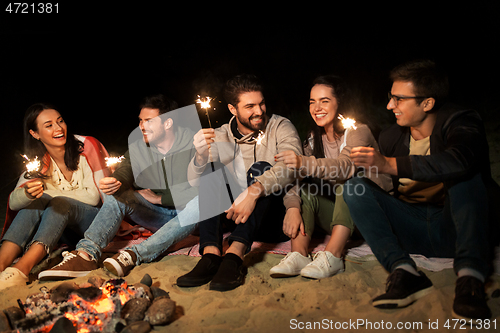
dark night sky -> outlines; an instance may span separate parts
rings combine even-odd
[[[398,8],[362,16],[358,8],[326,15],[335,7],[316,10],[314,17],[298,9],[293,18],[286,13],[267,17],[245,11],[227,15],[214,9],[208,18],[194,15],[181,18],[170,12],[161,12],[158,8],[124,9],[120,13],[107,8],[97,11],[68,8],[61,4],[61,13],[49,16],[0,14],[0,109],[2,116],[1,146],[2,161],[13,161],[0,180],[0,188],[11,190],[14,184],[9,182],[22,170],[21,160],[17,157],[22,148],[22,118],[27,107],[35,102],[44,101],[56,104],[74,133],[96,136],[110,151],[124,152],[128,135],[137,124],[138,104],[145,95],[161,92],[173,97],[181,106],[193,103],[196,95],[205,91],[221,97],[219,88],[228,77],[244,72],[256,73],[265,83],[268,111],[288,116],[306,113],[310,82],[319,74],[335,73],[344,76],[357,90],[367,110],[378,117],[382,125],[392,121],[391,114],[385,111],[386,93],[391,87],[386,75],[391,68],[406,60],[424,57],[434,59],[449,71],[453,99],[476,108],[489,120],[499,112],[498,55],[500,36],[499,10],[492,6],[477,8],[461,8],[459,13],[446,11],[423,18],[424,12],[415,9],[412,16]],[[223,123],[229,112],[223,106],[213,116]],[[160,17],[150,18],[149,12],[157,12]]]

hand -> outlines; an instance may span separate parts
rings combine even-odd
[[[36,181],[31,181],[27,183],[24,187],[25,193],[26,194],[28,198],[32,199],[39,198],[42,196],[44,191],[43,186],[43,182],[38,180],[34,180]]]
[[[211,145],[214,141],[215,135],[214,129],[209,128],[207,129],[202,129],[198,131],[195,135],[193,139],[193,144],[196,150],[196,164],[199,166],[206,164],[208,162],[209,154],[209,149]]]
[[[282,161],[287,167],[287,168],[294,169],[299,169],[302,165],[302,156],[297,154],[291,150],[287,150],[287,151],[282,152],[274,156],[276,162],[278,162]]]
[[[110,195],[114,194],[121,186],[123,184],[115,178],[113,177],[103,177],[99,182],[99,187],[105,194]]]
[[[255,207],[257,201],[260,197],[264,195],[264,188],[258,181],[249,187],[242,193],[238,197],[229,209],[225,211],[227,213],[226,218],[231,219],[237,224],[246,222],[253,211]]]
[[[303,219],[302,219],[299,208],[289,208],[286,212],[283,223],[283,230],[284,234],[294,240],[299,235],[299,231],[303,236],[306,236]]]
[[[161,205],[161,196],[156,194],[150,189],[143,189],[141,190],[137,190],[137,192],[143,196],[147,201],[153,204],[160,205]]]
[[[356,167],[364,167],[366,170],[370,167],[376,167],[378,173],[385,173],[393,175],[397,175],[397,166],[395,158],[386,157],[372,147],[354,147],[351,151],[350,157],[352,161]]]

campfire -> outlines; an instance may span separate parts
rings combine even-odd
[[[18,300],[19,307],[11,307],[3,311],[5,321],[0,315],[0,332],[62,332],[66,333],[71,332],[85,333],[96,332],[147,332],[151,330],[151,326],[169,324],[175,312],[175,302],[170,299],[167,292],[152,285],[152,279],[147,273],[139,284],[129,285],[122,279],[112,279],[105,281],[98,277],[93,277],[85,284],[80,286],[72,282],[65,282],[50,290],[41,287],[41,292],[27,297],[25,302]]]

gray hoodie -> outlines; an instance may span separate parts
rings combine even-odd
[[[264,161],[270,163],[272,167],[261,175],[255,178],[263,185],[266,195],[282,190],[295,180],[295,172],[288,170],[283,162],[275,162],[274,156],[279,153],[287,150],[291,150],[298,154],[302,154],[302,147],[300,139],[294,126],[288,119],[278,115],[272,115],[268,120],[267,126],[263,132],[264,136],[260,142],[257,140],[258,132],[248,134],[244,136],[239,133],[237,129],[237,122],[235,117],[231,118],[228,124],[225,124],[215,130],[215,144],[211,144],[211,157],[213,161],[220,162],[227,166],[231,165],[239,180],[243,179],[246,180],[246,172],[256,161]],[[196,166],[193,158],[189,164],[188,173],[188,177],[189,181],[192,186],[198,186],[199,182],[199,178],[209,163],[201,166]]]

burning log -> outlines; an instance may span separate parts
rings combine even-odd
[[[61,318],[57,320],[52,328],[49,332],[50,333],[77,333],[77,330],[71,321],[65,317],[61,317]]]
[[[28,296],[25,303],[18,299],[19,308],[13,307],[0,312],[0,332],[14,330],[19,333],[26,332],[100,332],[104,333],[121,332],[125,333],[150,332],[152,325],[163,325],[171,322],[175,311],[175,302],[169,299],[168,292],[157,287],[150,287],[152,283],[151,277],[147,274],[140,282],[130,286],[124,279],[111,279],[107,281],[97,277],[90,278],[89,282],[79,286],[72,282],[65,282],[50,290],[45,287],[40,288],[41,292]]]
[[[101,289],[97,287],[93,286],[91,287],[83,288],[77,289],[77,290],[73,292],[76,296],[77,295],[87,302],[94,302],[98,300],[102,297],[103,293]]]
[[[58,303],[66,301],[71,293],[79,289],[79,286],[73,282],[65,282],[54,288],[55,289],[50,290],[50,300],[55,303]]]

